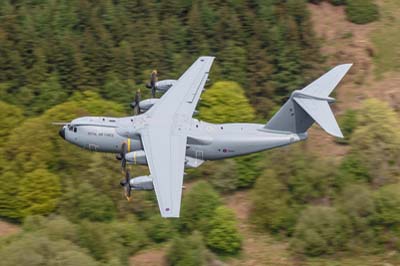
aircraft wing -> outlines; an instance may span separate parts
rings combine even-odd
[[[163,96],[149,111],[145,113],[146,119],[146,126],[142,129],[141,134],[142,140],[155,190],[160,210],[162,217],[179,217],[180,211],[183,178],[187,138],[193,113],[199,100],[208,76],[214,57],[199,57],[193,64],[179,79],[176,84],[167,91]]]
[[[172,116],[178,112],[179,114],[192,117],[192,115],[196,107],[204,88],[205,83],[207,82],[209,72],[215,57],[203,56],[197,59],[192,65],[179,79],[174,86],[171,87],[149,111],[149,114],[157,113],[158,115],[162,112],[166,116]]]
[[[154,187],[157,198],[160,211],[162,217],[179,217],[181,200],[184,166],[186,147],[186,137],[182,135],[168,134],[172,132],[164,132],[155,128],[150,128],[141,134],[144,147],[153,182]]]

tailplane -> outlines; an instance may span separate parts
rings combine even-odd
[[[268,130],[281,131],[300,133],[306,132],[309,127],[315,122],[329,134],[334,135],[332,136],[343,138],[343,135],[328,104],[336,101],[332,98],[328,96],[335,88],[343,78],[352,66],[352,64],[344,64],[336,67],[300,91],[294,91],[289,99],[264,127]]]

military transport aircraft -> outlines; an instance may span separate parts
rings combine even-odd
[[[244,123],[212,124],[192,118],[205,86],[214,57],[202,56],[197,59],[178,80],[169,80],[161,83],[164,94],[160,99],[148,99],[140,102],[139,105],[144,113],[134,116],[118,118],[112,117],[81,117],[63,125],[59,132],[60,136],[69,142],[86,149],[93,151],[115,153],[120,160],[126,178],[120,183],[125,189],[126,196],[130,198],[132,190],[155,190],[162,217],[179,217],[180,209],[184,168],[194,168],[200,166],[205,160],[216,160],[253,153],[294,143],[307,139],[307,129],[315,122],[328,133],[336,137],[343,137],[329,105],[335,101],[329,95],[352,66],[351,64],[339,65],[303,89],[294,91],[278,112],[265,124]],[[126,164],[149,165],[150,175],[132,178]],[[157,89],[157,84],[153,81],[152,89]]]

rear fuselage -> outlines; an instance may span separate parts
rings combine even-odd
[[[236,123],[224,124],[214,124],[192,119],[188,132],[186,156],[202,160],[215,160],[238,156],[252,153],[281,146],[288,145],[307,138],[306,133],[301,134],[297,134],[286,132],[279,132],[269,131],[265,129],[263,124]],[[104,117],[83,117],[74,120],[69,124],[65,126],[61,129],[63,137],[68,141],[80,147],[93,151],[113,153],[120,153],[122,144],[126,143],[128,152],[143,150],[140,135],[131,134],[129,138],[121,136],[118,131],[118,120],[122,118]],[[140,116],[128,117],[134,126],[136,122],[140,124]]]

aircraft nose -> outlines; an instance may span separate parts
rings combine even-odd
[[[65,126],[63,127],[59,130],[59,134],[64,140],[65,138]]]

